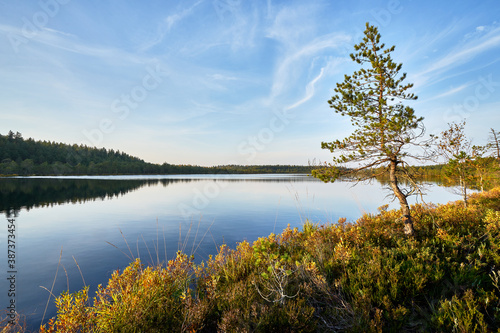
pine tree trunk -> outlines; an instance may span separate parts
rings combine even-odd
[[[467,185],[465,180],[460,176],[459,180],[461,188],[462,195],[464,203],[464,206],[467,207]]]
[[[467,200],[468,202],[467,191],[467,187],[464,181],[463,195],[464,199],[464,204],[466,208],[468,203]]]
[[[402,212],[402,220],[404,224],[404,231],[405,235],[413,237],[415,233],[412,220],[410,208],[406,197],[399,188],[396,174],[397,160],[391,160],[389,172],[390,176],[390,184],[393,191],[395,195],[399,200]]]

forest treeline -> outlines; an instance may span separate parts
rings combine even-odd
[[[90,147],[85,145],[72,145],[47,141],[37,141],[32,138],[24,139],[21,133],[11,131],[6,135],[0,134],[0,175],[7,176],[17,175],[21,176],[40,175],[124,175],[137,174],[141,175],[154,174],[227,174],[290,173],[311,174],[312,169],[319,168],[320,164],[312,164],[307,166],[293,165],[223,165],[207,167],[192,165],[179,165],[166,163],[160,164],[150,163],[126,153],[110,149]],[[416,175],[418,179],[445,182],[452,182],[451,178],[446,176],[446,171],[443,164],[412,166],[410,171]],[[372,168],[364,172],[374,174],[382,174],[380,168]],[[497,184],[498,175],[494,172],[493,179],[488,180],[492,185]],[[383,177],[378,176],[378,181],[384,181]]]
[[[245,166],[241,165],[227,165],[208,167],[189,165],[177,165],[166,163],[160,164],[148,163],[141,159],[113,149],[97,148],[84,145],[72,145],[47,141],[37,141],[31,138],[25,140],[20,132],[10,132],[6,135],[0,134],[0,175],[18,175],[22,176],[37,175],[95,175],[140,174],[242,174],[269,173],[305,173],[310,174],[314,166],[264,165]]]
[[[490,189],[500,185],[500,175],[499,160],[494,157],[491,156],[482,158],[481,162],[475,170],[471,170],[471,175],[469,175],[469,181],[468,186],[473,189],[480,190]],[[452,173],[450,175],[449,165],[445,164],[434,164],[430,165],[412,166],[408,167],[408,172],[412,174],[412,177],[420,182],[430,182],[439,184],[441,186],[458,186],[458,180],[456,175]],[[365,170],[364,173],[367,177],[372,176],[383,184],[389,184],[389,176],[384,171],[384,167],[374,168]]]

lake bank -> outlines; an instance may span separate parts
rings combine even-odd
[[[48,325],[59,329],[112,330],[118,329],[137,330],[162,329],[176,331],[210,331],[215,329],[264,332],[278,330],[309,332],[331,330],[356,332],[389,330],[406,331],[493,331],[499,327],[500,285],[500,187],[486,193],[473,195],[467,208],[460,202],[429,206],[419,205],[413,207],[417,237],[413,239],[404,238],[397,211],[382,211],[378,214],[364,215],[353,224],[341,219],[338,224],[317,225],[307,222],[300,231],[296,228],[288,228],[279,234],[260,238],[251,245],[247,242],[240,243],[235,251],[222,245],[217,255],[199,266],[181,252],[165,266],[142,267],[139,261],[134,261],[122,272],[115,272],[107,285],[99,290],[97,298],[86,305],[89,297],[86,289],[78,294],[60,296],[63,314]]]

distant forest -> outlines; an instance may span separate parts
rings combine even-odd
[[[151,174],[245,174],[268,173],[295,173],[310,174],[313,166],[267,165],[246,166],[238,165],[230,165],[210,167],[195,166],[191,165],[153,164],[119,151],[109,150],[102,148],[89,147],[85,145],[74,145],[45,141],[36,141],[32,138],[24,139],[21,133],[10,132],[6,135],[0,135],[0,174],[5,176],[14,175],[26,176],[33,175],[104,175]]]

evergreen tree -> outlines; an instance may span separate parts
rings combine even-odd
[[[407,200],[408,196],[420,192],[420,188],[409,171],[407,159],[423,159],[425,153],[417,153],[406,150],[410,145],[425,147],[424,143],[417,142],[424,132],[422,117],[417,117],[413,108],[403,105],[402,100],[416,100],[418,97],[408,91],[414,84],[403,84],[407,73],[399,74],[403,64],[396,64],[390,57],[396,46],[388,48],[379,42],[381,37],[377,28],[366,23],[365,37],[360,43],[354,46],[356,52],[351,55],[352,60],[361,65],[368,64],[367,68],[362,68],[350,76],[345,74],[344,82],[338,83],[334,90],[336,94],[328,102],[335,112],[349,117],[355,130],[348,138],[331,142],[322,142],[322,148],[327,149],[336,154],[333,158],[333,164],[328,164],[325,168],[313,171],[314,176],[326,182],[332,182],[341,177],[347,177],[357,182],[372,179],[383,174],[389,176],[389,183],[394,196],[398,199],[401,206],[405,234],[413,236],[414,232],[410,208]],[[401,178],[405,179],[409,185],[405,188],[401,184]],[[379,168],[377,173],[366,172],[374,168]]]

